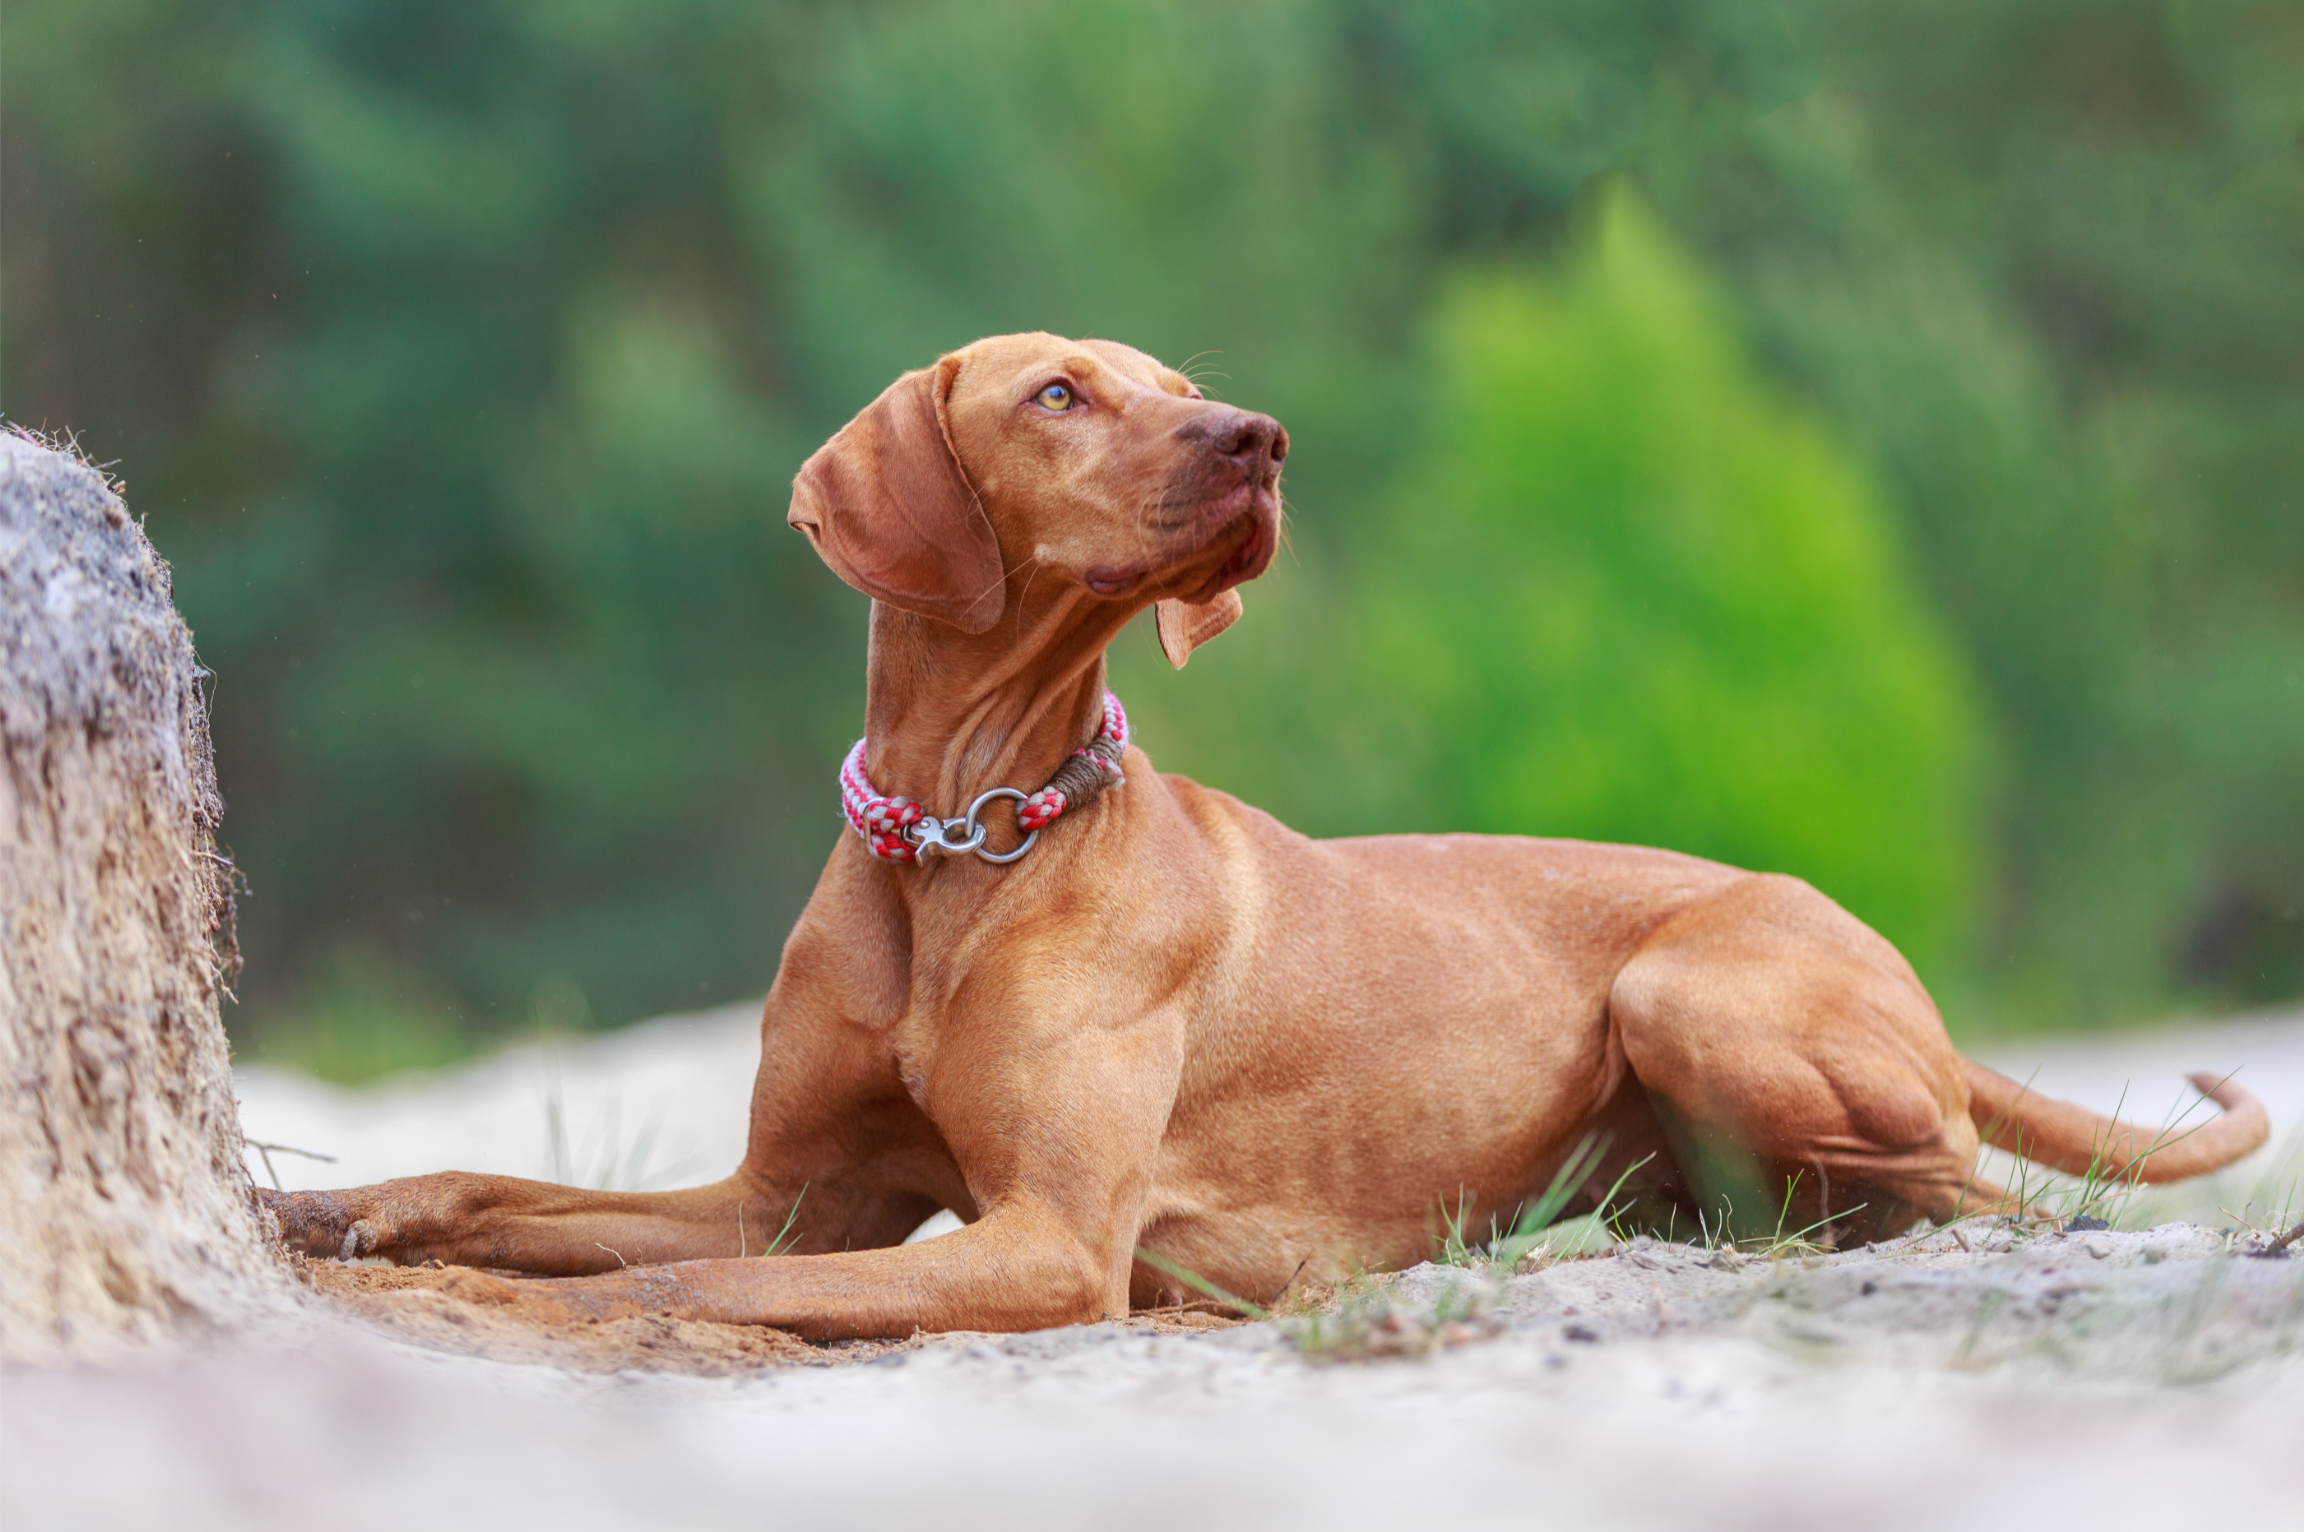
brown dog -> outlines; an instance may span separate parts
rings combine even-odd
[[[1009,866],[958,852],[893,863],[844,833],[788,943],[765,1010],[747,1156],[729,1180],[684,1192],[620,1195],[453,1172],[335,1193],[267,1194],[288,1240],[312,1253],[446,1262],[570,1278],[517,1288],[540,1316],[666,1312],[836,1337],[1056,1326],[1185,1295],[1140,1248],[1240,1295],[1269,1300],[1303,1267],[1396,1266],[1427,1254],[1439,1210],[1478,1229],[1513,1218],[1589,1136],[1608,1152],[1582,1184],[1586,1207],[1628,1166],[1652,1206],[1779,1208],[1785,1194],[1847,1238],[2004,1201],[1971,1176],[1981,1135],[2068,1173],[2097,1166],[2162,1182],[2226,1165],[2266,1138],[2265,1110],[2241,1089],[2194,1077],[2226,1112],[2173,1144],[2021,1088],[1956,1054],[1916,975],[1890,945],[1806,884],[1654,850],[1506,837],[1407,836],[1315,843],[1231,798],[1110,749],[1126,783],[1071,807]],[[984,340],[900,379],[802,467],[789,515],[839,576],[872,596],[864,776],[872,787],[954,815],[988,789],[1046,783],[1101,731],[1107,643],[1148,604],[1173,664],[1228,626],[1275,548],[1286,434],[1273,419],[1205,400],[1186,378],[1132,348],[1032,334]],[[968,1226],[933,1242],[899,1243],[939,1207]],[[989,815],[991,853],[1019,843],[1006,811]],[[909,834],[962,844],[962,825]]]

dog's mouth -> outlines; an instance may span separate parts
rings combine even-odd
[[[1167,585],[1205,567],[1212,554],[1222,553],[1221,559],[1195,587],[1175,593],[1193,602],[1207,602],[1226,590],[1264,574],[1277,550],[1280,515],[1277,484],[1270,482],[1237,484],[1202,502],[1195,520],[1212,531],[1197,540],[1183,558],[1089,568],[1082,577],[1094,594],[1112,599],[1132,594],[1153,583]]]
[[[1278,542],[1278,506],[1268,491],[1259,491],[1264,503],[1253,507],[1247,517],[1248,533],[1219,571],[1210,589],[1194,599],[1205,602],[1234,586],[1256,578],[1266,570],[1275,554]]]

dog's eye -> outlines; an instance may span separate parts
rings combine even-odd
[[[1061,412],[1070,408],[1074,402],[1074,396],[1066,386],[1059,384],[1050,384],[1037,395],[1038,402],[1051,411]]]

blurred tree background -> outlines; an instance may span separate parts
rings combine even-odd
[[[1148,749],[1317,833],[1448,827],[1581,834],[1671,845],[1809,877],[1909,949],[1960,1031],[2089,1025],[2300,992],[2300,19],[2270,0],[1558,0],[828,3],[817,0],[17,0],[0,51],[0,411],[119,461],[211,668],[230,839],[249,878],[239,1048],[347,1078],[444,1057],[525,1027],[598,1025],[757,993],[838,829],[830,775],[860,716],[863,609],[780,520],[798,460],[896,373],[980,334],[1031,327],[1128,339],[1289,424],[1292,550],[1249,595],[1250,618],[1176,678],[1131,634],[1116,664]]]

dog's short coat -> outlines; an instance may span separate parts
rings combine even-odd
[[[566,1277],[493,1292],[546,1318],[661,1312],[839,1337],[1054,1326],[1190,1296],[1139,1248],[1247,1298],[1271,1299],[1310,1261],[1320,1274],[1424,1258],[1441,1214],[1478,1230],[1512,1219],[1589,1136],[1607,1152],[1582,1187],[1586,1205],[1638,1161],[1628,1189],[1655,1208],[1762,1207],[1849,1238],[2005,1202],[1971,1177],[1981,1134],[2053,1167],[2175,1179],[2231,1162],[2265,1139],[2265,1111],[2238,1087],[2195,1077],[2226,1111],[2172,1144],[2021,1088],[1955,1053],[1924,987],[1891,945],[1806,884],[1661,851],[1553,840],[1439,834],[1314,842],[1224,794],[1160,773],[1131,748],[1123,785],[1052,825],[1028,857],[1002,868],[965,855],[891,865],[844,832],[787,946],[765,1009],[747,1155],[726,1181],[669,1193],[608,1193],[453,1172],[340,1192],[264,1194],[295,1247]],[[1271,418],[1206,400],[1184,376],[1129,347],[1032,333],[980,341],[896,382],[801,468],[788,515],[839,576],[872,596],[866,721],[872,782],[949,815],[990,786],[1038,787],[1098,726],[1106,644],[1148,604],[1173,664],[1225,629],[1274,552],[1286,434]],[[899,1243],[939,1207],[967,1226],[932,1242]]]

